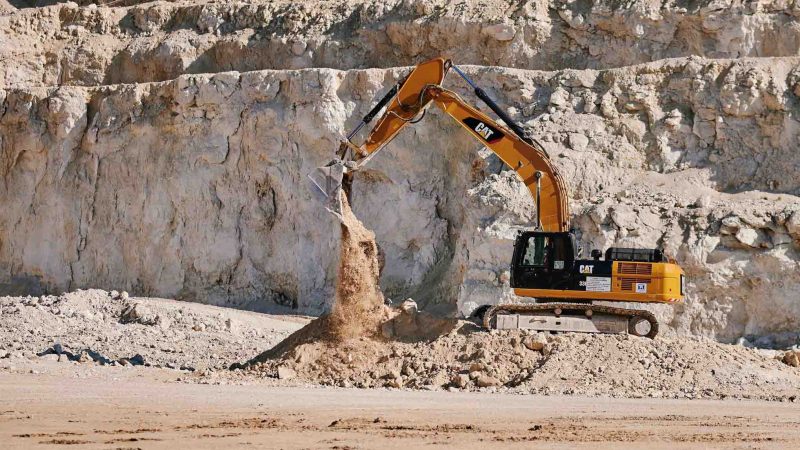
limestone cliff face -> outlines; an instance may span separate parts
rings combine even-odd
[[[792,38],[770,40],[763,30],[794,32],[796,21],[794,2],[758,3],[719,9],[710,3],[681,10],[680,4],[609,11],[603,23],[601,4],[530,2],[519,5],[465,3],[455,10],[430,2],[404,2],[382,8],[349,3],[347,9],[323,2],[313,9],[281,9],[279,2],[242,5],[159,3],[120,8],[60,6],[26,9],[1,17],[4,86],[0,92],[0,293],[38,293],[88,287],[126,289],[135,293],[264,310],[294,305],[302,312],[317,313],[330,306],[338,252],[338,224],[321,206],[305,174],[330,159],[339,139],[408,68],[358,69],[359,67],[407,65],[446,50],[461,62],[480,64],[464,68],[543,144],[569,183],[574,223],[584,242],[584,252],[613,245],[662,246],[688,271],[688,295],[686,305],[653,307],[672,331],[734,341],[737,337],[796,331],[800,325],[800,63]],[[510,299],[508,268],[515,231],[531,226],[534,209],[525,187],[490,154],[443,115],[432,109],[422,122],[405,130],[360,173],[354,183],[353,210],[375,234],[386,260],[381,282],[387,296],[399,300],[411,295],[424,306],[467,315],[478,305]],[[559,48],[531,38],[527,27],[547,19]],[[674,22],[675,32],[658,40],[620,31],[641,29],[645,36]],[[478,102],[456,77],[449,77],[447,85],[472,102]],[[629,65],[684,53],[725,58],[711,59],[694,56]],[[24,48],[42,50],[23,59]],[[528,69],[567,67],[550,73]],[[229,42],[251,35],[239,46]],[[603,41],[602,52],[590,50]]]
[[[423,59],[445,55],[463,64],[493,65],[540,70],[608,68],[692,55],[716,58],[794,56],[800,54],[800,3],[796,0],[741,1],[737,0],[643,0],[632,2],[568,0],[458,0],[392,0],[377,2],[358,0],[220,2],[202,1],[144,2],[132,1],[112,3],[132,7],[95,7],[92,1],[81,1],[85,8],[71,2],[44,8],[31,8],[0,18],[0,59],[7,63],[0,67],[0,84],[11,86],[70,84],[85,85],[166,81],[183,74],[319,67],[342,69],[407,66]]]
[[[4,213],[0,219],[0,257],[6,289],[55,290],[92,286],[113,286],[147,294],[253,307],[295,303],[305,311],[321,311],[330,297],[337,253],[336,224],[318,204],[304,173],[328,159],[340,136],[404,70],[342,71],[315,69],[183,76],[171,82],[90,88],[72,87],[4,91],[1,120]],[[799,241],[797,77],[798,59],[700,62],[686,59],[598,72],[538,72],[476,67],[469,70],[482,85],[498,87],[492,93],[540,138],[569,181],[576,221],[588,249],[613,245],[662,245],[686,267],[691,278],[689,300],[673,319],[676,329],[731,339],[743,334],[787,330],[797,326],[798,252]],[[426,120],[403,133],[356,178],[353,209],[375,233],[387,259],[382,281],[389,297],[412,295],[424,302],[455,305],[465,314],[476,304],[508,297],[507,267],[514,231],[530,224],[533,207],[522,185],[476,144],[443,116],[433,111]]]

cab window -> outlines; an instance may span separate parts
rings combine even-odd
[[[566,240],[560,237],[546,236],[529,236],[524,255],[521,263],[526,266],[541,267],[561,266],[555,268],[560,269],[564,269],[564,262],[572,259],[567,244]]]
[[[545,249],[550,237],[540,236],[530,236],[528,240],[522,263],[527,266],[536,266],[541,267],[545,265]]]

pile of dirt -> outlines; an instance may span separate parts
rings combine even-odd
[[[434,339],[453,329],[456,323],[455,319],[444,319],[418,312],[414,300],[408,299],[401,308],[392,308],[385,305],[379,282],[381,267],[378,249],[373,232],[365,227],[353,213],[346,195],[340,190],[341,214],[335,214],[341,222],[341,244],[335,300],[331,312],[314,320],[279,344],[245,364],[233,364],[232,369],[246,368],[249,372],[259,371],[266,367],[273,369],[277,377],[284,377],[289,372],[293,378],[298,370],[307,378],[314,379],[319,375],[334,377],[343,373],[337,362],[340,355],[346,355],[347,365],[353,367],[361,365],[354,358],[367,365],[371,363],[370,356],[385,353],[381,350],[391,341],[414,341]],[[288,360],[302,363],[291,369],[281,362]],[[375,385],[365,379],[358,384],[367,387]],[[393,385],[402,386],[401,381],[395,381]]]
[[[321,354],[337,353],[354,345],[361,347],[379,345],[378,341],[390,339],[404,341],[431,340],[452,329],[457,321],[453,319],[445,319],[418,312],[415,308],[391,308],[385,305],[379,282],[381,266],[380,257],[374,233],[363,225],[354,215],[344,192],[340,192],[341,214],[336,214],[341,223],[341,244],[335,300],[331,312],[312,321],[279,344],[243,365],[236,363],[231,367],[239,368],[256,364],[261,362],[282,360],[300,348],[302,352],[308,352],[310,347],[317,348]]]
[[[297,345],[276,358],[264,360],[230,376],[246,380],[264,376],[342,387],[477,390],[495,389],[521,394],[570,395],[667,398],[744,398],[796,401],[800,383],[800,371],[781,362],[779,352],[751,349],[741,346],[722,344],[702,338],[687,339],[657,338],[653,340],[625,335],[564,334],[560,335],[520,331],[484,331],[471,322],[461,321],[452,331],[432,341],[411,342],[383,342],[362,337],[336,346],[320,341]]]
[[[355,339],[376,337],[381,332],[381,324],[390,318],[391,312],[384,306],[384,298],[379,286],[380,265],[374,233],[367,229],[353,214],[346,196],[341,191],[341,215],[337,215],[341,222],[341,244],[335,301],[330,312],[315,319],[274,347],[252,359],[248,364],[280,358],[297,347],[316,342],[327,347],[335,348],[341,344]],[[241,368],[242,364],[236,363],[231,368]]]

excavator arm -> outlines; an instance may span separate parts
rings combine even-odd
[[[569,230],[569,210],[567,193],[564,181],[544,150],[534,141],[526,137],[523,130],[478,87],[448,60],[439,58],[418,65],[407,77],[390,90],[364,118],[361,123],[342,143],[337,153],[339,158],[311,177],[317,186],[331,199],[337,200],[342,178],[359,168],[387,144],[407,125],[421,120],[431,103],[441,109],[515,171],[530,191],[537,208],[539,227],[542,231],[560,232]],[[502,125],[462,99],[455,93],[440,86],[451,66],[473,87],[477,96],[483,100],[507,125]],[[387,108],[361,145],[352,144],[352,139],[361,128],[372,120],[383,107]]]

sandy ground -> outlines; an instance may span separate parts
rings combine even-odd
[[[795,448],[800,435],[800,409],[793,403],[723,400],[673,400],[527,396],[493,393],[372,390],[276,386],[265,384],[231,385],[199,385],[175,381],[186,374],[173,370],[139,367],[92,366],[31,359],[14,370],[0,369],[0,441],[4,449],[39,447],[108,448],[331,448],[484,448],[488,445],[513,448],[688,448]]]
[[[800,410],[796,401],[800,377],[796,369],[756,350],[696,340],[651,340],[622,336],[538,335],[470,330],[466,321],[433,342],[381,342],[359,339],[349,340],[347,346],[300,346],[275,361],[275,371],[226,370],[229,363],[248,360],[308,323],[309,318],[267,315],[160,299],[137,298],[91,289],[52,297],[0,297],[0,448],[59,447],[116,449],[149,448],[418,448],[422,447],[463,448],[505,447],[524,448],[795,448],[800,434]],[[521,382],[480,383],[481,377],[513,377],[517,372],[527,374]],[[361,379],[374,381],[367,390],[323,386],[358,386],[332,382]],[[679,398],[641,398],[652,388]],[[412,389],[387,389],[386,371],[399,386]],[[424,325],[418,313],[405,319]],[[460,389],[449,376],[465,380]],[[770,399],[774,401],[741,400],[737,397]]]

